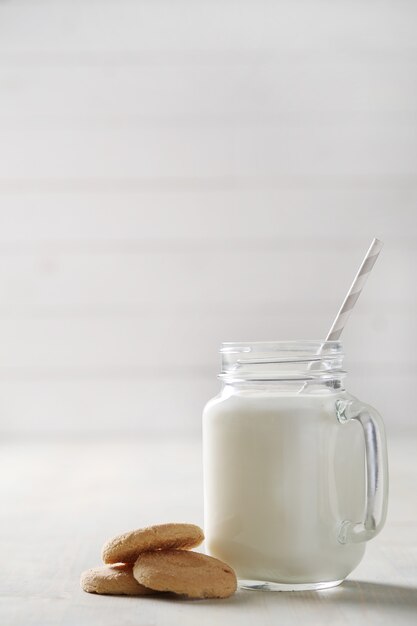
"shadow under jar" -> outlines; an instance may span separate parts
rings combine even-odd
[[[298,590],[327,588],[340,584],[359,563],[365,553],[365,543],[381,530],[386,518],[388,482],[387,455],[383,423],[377,412],[348,393],[344,388],[343,356],[341,343],[337,341],[299,341],[291,342],[225,343],[221,346],[222,371],[219,377],[223,384],[220,394],[206,404],[203,417],[205,530],[208,553],[230,564],[236,571],[242,587],[267,590]]]

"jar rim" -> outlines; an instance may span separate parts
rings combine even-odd
[[[305,351],[310,354],[315,352],[326,353],[342,353],[343,345],[340,340],[323,340],[309,339],[307,340],[291,340],[257,341],[232,341],[222,342],[219,352],[222,354],[226,354],[256,352],[267,352],[269,351],[276,352],[280,351],[285,352],[296,352]]]
[[[339,379],[345,375],[342,365],[344,355],[341,342],[337,340],[326,341],[322,340],[289,340],[285,341],[222,342],[220,352],[222,360],[221,372],[218,377],[225,382],[261,381],[272,380],[278,381],[305,380],[325,381]]]

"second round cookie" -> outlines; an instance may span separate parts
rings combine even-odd
[[[118,564],[116,565],[107,565],[90,569],[82,573],[80,584],[83,590],[89,593],[108,595],[117,595],[140,596],[156,593],[149,589],[138,583],[133,576],[131,564]]]
[[[157,591],[166,591],[194,598],[227,598],[236,591],[237,585],[236,575],[230,566],[215,558],[195,552],[176,550],[165,550],[156,552],[147,552],[140,555],[133,568],[133,575],[140,584]]]

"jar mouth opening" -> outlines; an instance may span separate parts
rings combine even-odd
[[[327,353],[341,353],[343,348],[342,343],[338,340],[288,340],[266,341],[245,341],[221,342],[220,354],[255,353],[269,353],[267,352],[278,353],[280,352],[285,353],[291,352],[298,353],[303,353],[310,355]]]
[[[336,340],[332,341],[318,340],[288,340],[286,341],[226,342],[221,343],[220,353],[222,357],[222,368],[219,378],[225,382],[262,381],[291,381],[301,380],[320,381],[324,382],[342,378],[346,373],[342,370],[343,353],[341,341]]]

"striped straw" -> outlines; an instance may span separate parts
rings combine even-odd
[[[366,255],[341,306],[332,325],[326,338],[326,341],[339,339],[344,328],[348,318],[358,299],[365,283],[377,259],[383,244],[380,240],[374,238]]]

